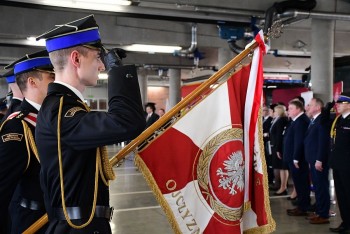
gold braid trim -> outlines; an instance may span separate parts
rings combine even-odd
[[[34,138],[32,132],[27,123],[23,120],[21,120],[23,127],[25,135],[26,141],[27,143],[27,139],[28,139],[30,147],[32,150],[35,156],[39,163],[40,163],[39,155],[38,152]]]
[[[106,146],[102,146],[104,147],[99,147],[99,149],[101,156],[102,163],[101,163],[104,175],[107,180],[114,180],[116,177],[112,167],[109,160],[107,148]]]
[[[139,169],[142,173],[147,182],[154,194],[156,198],[156,199],[163,209],[175,234],[180,234],[182,233],[178,224],[172,211],[160,190],[149,169],[140,156],[140,155],[136,154],[135,157],[134,162],[135,164]]]
[[[60,180],[61,194],[62,206],[65,218],[70,227],[74,228],[75,229],[81,229],[85,227],[90,224],[94,216],[95,212],[97,199],[98,185],[99,164],[98,155],[96,155],[95,179],[95,183],[93,203],[92,210],[89,218],[87,222],[81,225],[77,225],[73,224],[67,212],[66,204],[65,203],[65,199],[63,171],[62,159],[61,144],[61,134],[60,129],[61,125],[61,121],[63,102],[63,95],[60,99],[59,111],[58,113],[57,134],[58,154],[59,166]]]
[[[96,148],[97,159],[99,162],[99,173],[101,177],[103,183],[107,186],[109,186],[109,182],[105,177],[103,173],[102,162],[100,154],[100,148],[98,148],[100,147]]]
[[[332,124],[330,133],[330,137],[333,139],[333,143],[334,145],[336,134],[336,125],[337,121],[340,116],[340,113],[335,119]]]
[[[263,181],[262,181],[264,189],[265,213],[266,211],[267,219],[267,224],[262,226],[257,227],[244,231],[245,234],[260,234],[270,233],[276,230],[276,224],[271,214],[271,210],[270,203],[268,186],[267,173],[267,167],[265,157],[265,155],[263,137],[262,121],[261,108],[259,110],[257,127],[258,125],[258,136],[260,155],[260,159],[262,163],[263,177]],[[255,187],[255,182],[254,185]]]
[[[25,139],[27,151],[28,153],[28,158],[27,165],[24,171],[25,171],[28,169],[30,162],[30,160],[31,156],[30,158],[31,153],[30,152],[30,148],[29,141],[27,137],[27,130],[29,129],[23,128],[24,132]]]

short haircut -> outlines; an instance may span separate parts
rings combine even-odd
[[[319,98],[313,98],[314,101],[315,99],[316,104],[320,106],[322,109],[324,106],[324,102]]]
[[[303,105],[304,107],[305,105],[305,99],[301,96],[296,96],[298,97],[293,98],[299,100]]]
[[[21,91],[21,92],[25,92],[27,89],[27,81],[29,77],[34,77],[40,79],[38,80],[42,80],[42,72],[34,70],[32,71],[31,71],[16,75],[16,82],[18,86]]]
[[[289,104],[289,105],[293,105],[297,107],[295,108],[302,110],[300,111],[304,111],[304,106],[302,102],[297,99],[294,99],[290,101]]]
[[[71,53],[72,51],[76,50],[84,56],[86,56],[88,53],[88,48],[87,48],[83,46],[77,46],[73,47],[65,49],[57,50],[49,53],[49,55],[51,62],[54,67],[55,71],[62,71],[65,67],[67,64],[67,58]]]

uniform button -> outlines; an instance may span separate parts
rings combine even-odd
[[[126,74],[126,78],[133,78],[133,75],[131,74]]]

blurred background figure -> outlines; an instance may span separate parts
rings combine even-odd
[[[273,119],[272,116],[268,115],[270,114],[269,109],[268,107],[264,105],[262,109],[262,113],[263,129],[263,137],[265,152],[265,158],[267,167],[268,179],[269,184],[272,185],[274,180],[274,177],[272,163],[272,154],[271,150],[269,133],[271,125]]]
[[[146,128],[148,128],[150,126],[159,119],[159,115],[155,113],[156,108],[155,107],[155,103],[150,102],[145,105],[145,109],[146,113],[145,112],[146,124]]]
[[[159,109],[158,113],[159,117],[161,117],[165,114],[165,110],[162,108],[160,109]]]
[[[270,138],[272,153],[272,166],[274,171],[275,181],[274,190],[276,190],[275,195],[287,195],[287,185],[289,173],[288,172],[288,165],[283,160],[283,154],[282,156],[283,148],[283,134],[288,123],[288,118],[287,120],[286,114],[285,107],[281,105],[272,105],[274,115],[273,116],[274,118],[271,125],[270,130]]]
[[[3,117],[4,117],[6,113],[8,108],[7,107],[7,101],[6,97],[2,97],[4,98],[0,98],[0,121],[1,121]]]

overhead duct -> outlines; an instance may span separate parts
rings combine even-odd
[[[233,52],[237,54],[241,53],[244,49],[244,47],[242,47],[238,45],[237,46],[237,41],[232,39],[233,40],[228,40],[228,43],[229,47]]]
[[[189,48],[173,52],[175,56],[186,57],[193,57],[193,53],[197,48],[197,26],[196,24],[192,24],[191,35],[191,44]]]
[[[290,10],[292,11],[287,11],[280,14],[279,13],[279,18],[290,18],[301,17],[305,18],[324,19],[333,20],[350,21],[350,15],[348,14],[337,13],[317,12],[312,12],[300,11],[294,10],[296,11]]]
[[[269,29],[273,23],[274,17],[276,14],[281,14],[286,11],[291,9],[300,10],[310,11],[311,10],[316,6],[316,0],[286,0],[288,1],[278,2],[275,3],[266,11],[265,16],[264,33],[267,34]]]

